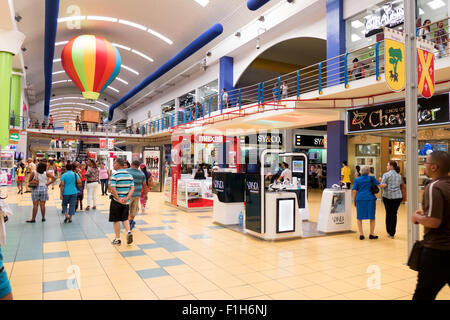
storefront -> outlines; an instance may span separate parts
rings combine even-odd
[[[396,160],[399,166],[401,175],[405,178],[406,156],[406,148],[404,136],[405,120],[405,101],[390,103],[360,108],[351,109],[347,111],[346,130],[349,135],[348,144],[348,162],[352,172],[352,182],[354,178],[356,165],[368,165],[372,174],[379,179],[386,170],[386,165],[389,160]],[[426,179],[423,162],[428,152],[439,150],[449,152],[450,133],[449,100],[449,93],[434,96],[429,99],[419,98],[418,103],[418,126],[419,150],[418,154],[419,160],[419,184],[421,187]]]
[[[326,184],[327,160],[327,136],[326,132],[320,131],[315,132],[314,134],[305,130],[292,130],[293,138],[293,151],[307,154],[308,158],[308,186],[318,188],[322,187]],[[317,172],[318,169],[322,169],[322,178],[318,179]]]
[[[162,190],[161,175],[162,177],[162,165],[161,161],[162,157],[162,148],[158,146],[145,146],[142,151],[142,161],[146,166],[147,169],[151,174],[153,186],[150,191],[155,192],[161,192]]]

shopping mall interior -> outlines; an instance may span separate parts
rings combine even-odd
[[[425,226],[412,224],[408,201],[414,199],[419,209],[430,178],[427,160],[433,152],[449,153],[450,127],[450,59],[449,30],[450,0],[415,0],[418,85],[414,86],[417,97],[417,147],[410,145],[415,159],[408,158],[407,116],[411,113],[405,90],[405,61],[406,5],[403,0],[178,0],[163,1],[113,0],[0,0],[0,137],[0,296],[20,300],[413,300],[419,274],[407,265],[414,229],[422,240]],[[385,189],[370,193],[373,212],[362,218],[358,202],[359,180],[367,174],[383,186],[394,167],[385,167],[390,160],[396,163],[400,197],[396,223],[388,220]],[[450,283],[437,293],[435,300],[450,300]],[[408,162],[416,163],[418,170],[411,178]],[[399,44],[400,59],[395,60],[391,50]],[[406,194],[410,183],[418,195]],[[364,238],[358,227],[362,220]],[[127,181],[134,181],[134,193]]]

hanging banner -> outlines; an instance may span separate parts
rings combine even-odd
[[[100,148],[100,149],[104,150],[106,147],[106,140],[105,138],[101,138],[100,140],[99,138]]]
[[[417,39],[417,55],[418,85],[418,89],[421,95],[425,98],[429,98],[433,96],[435,84],[434,69],[434,56],[433,52],[434,46],[432,42],[421,39]]]
[[[400,91],[404,89],[405,85],[405,37],[403,33],[398,31],[387,28],[384,28],[385,46],[385,79],[388,86],[394,91]]]

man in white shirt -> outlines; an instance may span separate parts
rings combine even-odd
[[[278,179],[280,182],[283,178],[283,181],[289,181],[290,184],[292,181],[292,172],[289,168],[289,166],[286,162],[282,162],[282,166],[284,169],[281,174],[279,178]]]

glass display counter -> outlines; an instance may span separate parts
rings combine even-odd
[[[177,197],[177,205],[182,208],[186,209],[213,208],[212,178],[208,178],[204,180],[186,179],[182,179],[178,180]]]

